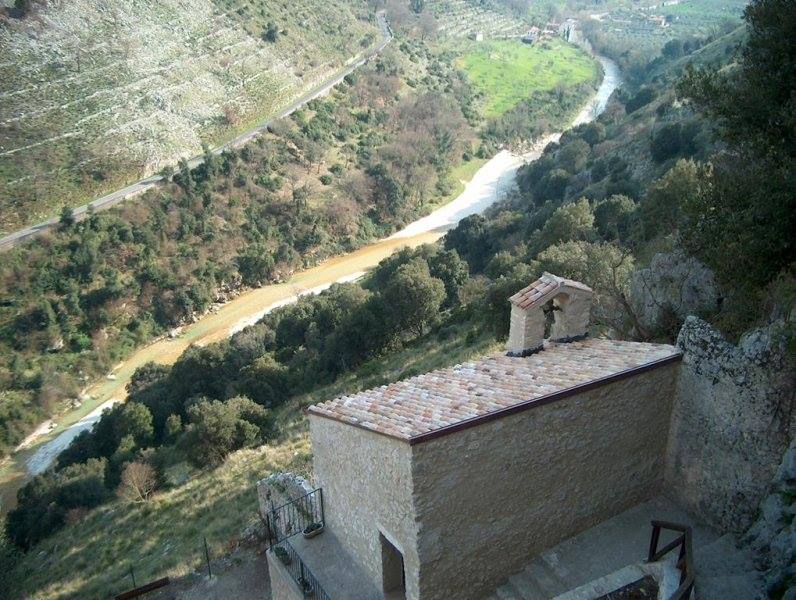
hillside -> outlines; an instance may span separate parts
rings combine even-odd
[[[460,192],[465,179],[507,139],[497,132],[485,133],[492,121],[484,117],[484,101],[467,76],[452,59],[446,36],[432,43],[409,34],[390,46],[374,61],[349,76],[325,98],[315,100],[240,149],[227,152],[190,171],[184,164],[169,183],[115,209],[100,211],[81,223],[63,226],[5,254],[0,271],[0,384],[0,453],[5,454],[44,418],[82,401],[82,414],[111,397],[85,398],[83,390],[139,347],[173,328],[192,322],[245,288],[289,279],[292,273],[386,235]],[[530,55],[543,74],[535,87],[526,78],[511,85],[514,103],[523,98],[522,81],[528,86],[519,109],[533,103],[536,111],[520,112],[511,121],[527,139],[546,129],[557,128],[579,110],[595,82],[594,64],[585,53],[558,40],[531,49]],[[498,66],[500,56],[488,60]],[[461,41],[451,44],[460,52]],[[513,46],[527,52],[516,40]]]
[[[221,467],[211,471],[187,469],[183,463],[171,470],[172,482],[186,481],[160,493],[150,502],[134,504],[116,501],[89,513],[40,545],[36,551],[25,555],[15,569],[2,577],[2,531],[0,535],[0,583],[13,582],[14,591],[8,598],[52,599],[75,598],[99,600],[129,588],[129,569],[133,567],[139,582],[164,576],[179,577],[195,570],[203,561],[203,538],[207,539],[212,560],[225,555],[240,540],[245,529],[257,521],[256,481],[270,473],[285,470],[310,474],[311,455],[303,408],[311,404],[466,360],[498,350],[490,334],[473,336],[468,325],[432,332],[425,338],[399,352],[375,359],[348,373],[337,382],[296,398],[279,410],[275,418],[280,435],[262,447],[241,450],[231,455]]]
[[[729,32],[738,27],[744,7],[749,3],[745,0],[680,0],[676,2],[654,2],[638,3],[618,2],[605,5],[600,11],[593,7],[583,10],[584,30],[595,49],[618,62],[629,78],[643,78],[649,61],[665,48],[664,53],[671,57],[687,55],[690,51],[683,51],[692,41]]]
[[[54,214],[63,203],[74,207],[119,185],[201,152],[202,143],[213,145],[274,112],[336,70],[374,41],[378,34],[365,7],[340,0],[256,3],[245,0],[147,0],[99,2],[83,1],[36,3],[25,18],[6,17],[0,23],[0,184],[3,190],[0,211],[0,233]]]
[[[467,217],[438,244],[394,253],[360,282],[343,284],[279,309],[220,343],[191,347],[171,366],[147,364],[130,381],[128,401],[105,414],[93,432],[82,436],[59,459],[56,469],[26,486],[20,507],[9,515],[8,532],[26,552],[10,574],[21,595],[46,598],[80,592],[89,597],[108,592],[134,560],[143,564],[148,577],[195,567],[195,546],[206,525],[217,553],[224,535],[236,539],[252,514],[251,480],[285,463],[303,470],[307,459],[304,423],[297,409],[310,402],[402,378],[500,348],[508,321],[506,297],[546,270],[585,282],[596,291],[592,335],[672,341],[686,314],[697,313],[735,338],[747,327],[793,310],[793,250],[784,241],[793,225],[792,177],[768,177],[768,173],[792,175],[792,130],[759,132],[748,111],[730,116],[753,132],[739,147],[723,121],[712,116],[709,102],[729,97],[781,115],[789,106],[764,93],[780,87],[780,78],[751,62],[763,85],[741,87],[745,77],[736,77],[706,100],[682,82],[679,96],[673,88],[684,66],[679,56],[655,58],[638,84],[616,94],[599,120],[575,128],[547,147],[541,158],[521,170],[516,193],[482,216]],[[181,310],[204,297],[189,276],[209,287],[212,276],[266,276],[299,262],[257,260],[290,255],[283,247],[300,240],[320,256],[331,248],[327,232],[346,233],[351,246],[376,229],[382,234],[437,201],[408,186],[456,132],[470,142],[449,152],[428,186],[440,193],[453,166],[483,147],[483,134],[464,124],[464,114],[474,110],[474,97],[465,77],[423,42],[399,37],[394,48],[324,101],[314,102],[261,141],[202,169],[180,173],[166,194],[134,206],[137,226],[128,231],[119,213],[106,213],[53,235],[52,246],[81,257],[80,234],[95,236],[98,244],[121,243],[127,252],[108,256],[119,264],[145,242],[158,248],[141,267],[141,299]],[[26,302],[43,290],[57,303],[47,308],[30,304],[32,317],[12,322],[31,327],[40,345],[57,333],[69,335],[71,353],[80,347],[75,315],[47,284],[61,265],[43,251],[35,275],[27,272]],[[95,302],[78,325],[83,332],[122,314],[118,277],[87,261]],[[693,62],[703,66],[740,60],[732,50],[739,36],[701,38],[688,48]],[[294,194],[303,184],[326,175],[337,192],[360,191],[357,209],[338,210],[317,221],[309,218],[323,206],[337,206],[334,194]],[[159,476],[146,500],[132,506],[114,495],[126,491],[120,480],[131,463],[148,468]],[[240,243],[224,262],[214,263],[192,250],[201,240],[217,249]],[[325,142],[326,156],[345,166],[339,173],[308,151],[313,134]],[[633,284],[646,276],[660,277],[663,293],[648,304],[648,291]],[[140,316],[133,327],[116,324],[128,339],[152,323]],[[451,90],[446,105],[416,103],[431,92],[442,96]],[[148,551],[136,551],[150,523],[157,524]],[[179,281],[168,288],[168,271],[187,263]],[[684,296],[694,272],[704,294]],[[678,268],[655,272],[656,256]],[[726,230],[732,231],[733,252],[724,251]],[[19,253],[13,274],[22,273],[25,255]],[[223,502],[217,485],[225,485],[232,502]],[[294,176],[292,190],[274,181]],[[9,360],[8,378],[23,376]],[[276,149],[293,157],[278,164]],[[410,118],[421,108],[428,120]],[[268,190],[270,203],[256,203]],[[426,123],[438,126],[431,138]],[[30,371],[43,365],[34,357]],[[159,251],[170,257],[158,264]]]

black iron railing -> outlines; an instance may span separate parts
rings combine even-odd
[[[332,600],[309,569],[300,558],[288,541],[285,541],[273,549],[275,555],[275,559],[280,561],[284,567],[290,574],[301,590],[305,598],[316,600]]]
[[[676,523],[652,520],[652,532],[649,549],[648,562],[654,562],[659,560],[666,554],[679,547],[677,567],[681,572],[679,586],[669,600],[687,600],[690,596],[695,584],[695,574],[693,562],[692,533],[691,527]],[[680,532],[678,536],[659,550],[658,545],[662,528]]]
[[[324,525],[323,493],[320,487],[302,496],[279,506],[272,507],[263,517],[269,548],[303,531],[308,525],[315,524]]]

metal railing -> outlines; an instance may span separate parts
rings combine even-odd
[[[695,574],[693,562],[692,533],[691,527],[671,522],[652,520],[652,530],[648,558],[648,562],[654,562],[659,560],[666,554],[679,547],[678,559],[676,565],[681,572],[679,586],[669,600],[687,600],[691,595],[695,582]],[[658,545],[662,529],[680,532],[678,536],[659,550]]]
[[[313,600],[331,600],[330,596],[327,594],[318,581],[293,548],[286,540],[278,546],[283,550],[287,559],[283,559],[276,553],[275,560],[278,560],[289,573],[299,587],[304,597]]]
[[[309,525],[315,523],[324,525],[323,491],[320,487],[302,496],[282,505],[271,508],[263,517],[269,548],[291,537],[300,533]]]

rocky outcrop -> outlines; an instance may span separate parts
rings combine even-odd
[[[309,494],[314,489],[304,477],[290,472],[277,472],[257,482],[257,489],[260,514],[264,516],[274,509]]]
[[[667,485],[679,500],[709,523],[723,531],[743,532],[751,525],[784,453],[794,435],[794,408],[793,367],[786,350],[782,322],[750,331],[742,337],[737,347],[729,343],[707,323],[695,317],[687,317],[678,338],[678,344],[684,354],[671,424],[666,473]]]
[[[639,324],[645,330],[639,333],[648,335],[667,330],[690,315],[707,314],[716,311],[719,295],[712,271],[699,261],[679,251],[669,253],[656,253],[648,268],[636,270],[632,276],[630,286],[630,302]]]
[[[742,540],[754,553],[758,568],[766,570],[766,585],[770,596],[775,597],[796,597],[796,509],[796,439],[793,439],[772,482],[769,494],[762,503],[759,516]]]

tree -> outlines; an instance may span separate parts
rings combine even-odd
[[[75,218],[74,213],[71,207],[64,205],[61,210],[60,213],[59,223],[62,228],[69,228],[75,224]]]
[[[151,386],[164,380],[167,376],[170,370],[168,366],[158,364],[154,362],[150,361],[135,370],[131,378],[126,387],[127,392],[129,396],[135,396]]]
[[[144,447],[152,441],[154,431],[152,415],[147,407],[142,404],[135,402],[127,402],[121,408],[115,422],[115,432],[118,440],[128,435],[133,438],[137,447]]]
[[[684,51],[683,46],[683,42],[678,39],[672,39],[665,44],[661,50],[661,55],[670,60],[678,58],[683,55]]]
[[[446,296],[444,282],[431,276],[428,265],[424,259],[417,258],[398,268],[381,295],[381,301],[393,325],[398,331],[407,330],[417,336],[423,335],[426,327],[438,318],[440,308]]]
[[[579,139],[574,139],[563,145],[557,153],[557,163],[564,169],[570,173],[578,173],[584,169],[590,153],[590,146],[585,140]]]
[[[134,461],[126,464],[123,469],[120,483],[117,493],[120,498],[132,502],[144,502],[148,500],[154,492],[157,486],[157,479],[155,471],[153,467],[147,463],[142,461]]]
[[[413,12],[419,15],[424,9],[425,4],[425,0],[410,0],[410,7]]]
[[[278,39],[279,32],[276,26],[273,22],[268,22],[265,29],[262,34],[262,39],[267,42],[271,43],[275,43]]]
[[[705,167],[701,167],[691,160],[680,160],[658,180],[651,184],[648,189],[646,197],[642,200],[639,210],[642,228],[645,239],[650,239],[658,235],[673,233],[678,227],[681,221],[683,205],[699,193]]]
[[[179,160],[178,166],[179,170],[178,174],[174,176],[174,180],[189,196],[194,191],[195,185],[192,172],[187,162],[184,158]]]
[[[190,422],[186,446],[191,460],[198,466],[215,466],[221,463],[229,453],[241,448],[253,445],[262,439],[270,424],[270,417],[268,411],[245,397],[236,397],[225,402],[202,399],[191,406],[187,411]]]
[[[682,145],[682,127],[680,123],[667,123],[655,130],[650,141],[650,149],[653,160],[657,162],[661,162],[676,155],[681,151]]]
[[[788,0],[755,0],[744,11],[748,35],[735,69],[721,70],[714,67],[688,69],[678,85],[678,93],[692,101],[718,124],[718,132],[728,145],[727,151],[712,158],[712,169],[704,171],[700,191],[684,201],[683,242],[687,250],[711,267],[729,291],[749,303],[749,298],[760,298],[763,288],[796,260],[792,234],[796,227],[796,177],[793,170],[796,157],[796,121],[793,117],[796,94],[796,48],[792,42],[796,11],[796,4]]]
[[[447,251],[441,250],[429,256],[427,260],[431,276],[436,278],[442,281],[445,287],[446,297],[444,304],[445,307],[451,307],[459,304],[459,291],[469,278],[469,269],[467,263],[459,257],[458,253],[454,250]]]
[[[33,4],[33,0],[15,0],[14,5],[15,8],[21,16],[25,16],[29,13],[32,8]]]
[[[444,239],[444,248],[456,250],[460,257],[465,259],[473,272],[481,272],[492,254],[493,241],[489,235],[486,225],[486,219],[479,214],[474,214],[461,220],[455,228],[447,233]]]
[[[103,502],[107,496],[104,480],[106,460],[90,459],[86,463],[71,465],[56,473],[51,471],[36,477],[18,491],[17,498],[17,507],[9,512],[6,523],[6,532],[15,545],[27,550],[41,540],[55,532],[64,525],[67,512],[72,509],[81,508],[92,508]]]
[[[534,199],[538,206],[549,200],[559,200],[563,198],[565,191],[570,179],[570,173],[563,169],[559,168],[555,168],[548,172],[542,179],[539,186],[537,186],[539,193],[539,197]]]
[[[587,198],[581,198],[580,200],[563,206],[557,209],[546,222],[541,233],[539,245],[543,248],[562,241],[583,240],[588,238],[592,232],[595,218]]]
[[[765,154],[777,153],[790,157],[796,156],[796,121],[793,117],[796,85],[796,49],[792,41],[796,18],[796,4],[790,0],[755,0],[744,9],[748,37],[741,51],[737,70],[726,70],[713,66],[700,69],[689,67],[677,87],[679,95],[688,98],[719,123],[721,136],[738,146],[750,145],[758,147]]]
[[[636,209],[636,203],[629,197],[622,195],[614,195],[596,204],[594,211],[595,225],[601,236],[606,240],[626,241],[630,233]]]
[[[272,254],[268,248],[261,244],[257,243],[253,243],[246,246],[244,250],[235,257],[236,265],[244,283],[251,286],[259,286],[273,278],[275,265]]]
[[[626,101],[625,102],[625,109],[628,114],[632,113],[653,101],[656,96],[656,91],[651,87],[642,87],[637,93]]]
[[[256,359],[241,370],[240,378],[241,378],[240,386],[247,396],[259,404],[269,408],[283,403],[289,396],[290,372],[288,367],[275,360],[273,354],[269,353]]]

